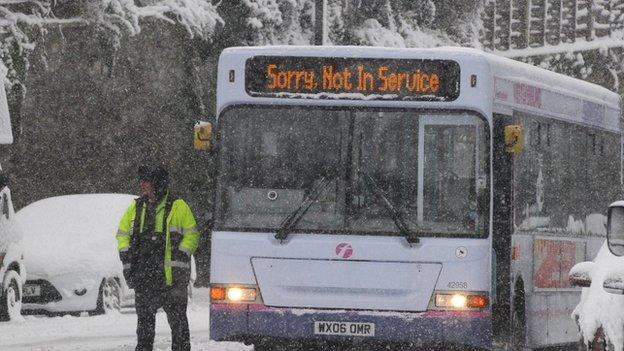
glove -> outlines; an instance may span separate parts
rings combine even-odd
[[[123,268],[123,273],[124,277],[129,289],[133,289],[135,284],[134,279],[134,275],[131,269],[132,268],[125,268],[124,270]]]
[[[134,283],[132,268],[132,257],[131,253],[127,250],[124,251],[119,253],[119,258],[123,265],[123,275],[129,288],[132,289],[134,286],[135,281]]]

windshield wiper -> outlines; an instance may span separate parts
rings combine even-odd
[[[303,200],[300,205],[285,218],[280,225],[280,227],[277,231],[275,237],[277,239],[281,242],[286,239],[293,229],[303,217],[315,201],[316,201],[323,191],[331,181],[326,179],[326,177],[323,177],[318,180],[318,184],[312,188],[310,192]]]
[[[359,170],[359,173],[364,176],[365,183],[370,190],[378,197],[382,200],[382,202],[389,211],[396,226],[404,237],[405,237],[409,244],[419,243],[420,239],[408,226],[405,219],[400,211],[396,207],[387,197],[371,175],[365,171]]]

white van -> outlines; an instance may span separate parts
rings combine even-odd
[[[0,321],[14,320],[21,315],[22,287],[26,279],[26,271],[23,261],[23,254],[20,243],[22,237],[21,232],[15,218],[11,195],[8,185],[8,178],[0,166]],[[7,69],[0,61],[0,144],[11,144],[13,140],[7,97],[3,82],[6,76]]]

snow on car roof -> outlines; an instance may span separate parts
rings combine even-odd
[[[119,271],[121,266],[116,249],[115,235],[119,221],[125,210],[136,196],[123,194],[80,194],[48,198],[34,202],[18,211],[16,217],[24,231],[23,240],[24,258],[29,274],[34,276],[72,274],[90,272],[110,272]]]

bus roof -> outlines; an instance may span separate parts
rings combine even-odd
[[[488,91],[491,96],[488,107],[484,105],[481,109],[484,113],[490,113],[494,105],[505,106],[519,111],[523,109],[544,111],[556,117],[561,106],[567,106],[573,98],[577,103],[566,111],[559,113],[560,117],[573,113],[572,109],[594,112],[597,105],[610,118],[608,129],[615,129],[613,118],[619,121],[620,98],[618,94],[598,85],[563,75],[529,64],[498,56],[475,49],[459,47],[419,48],[396,48],[353,46],[265,46],[261,47],[238,47],[228,48],[223,51],[219,64],[221,73],[220,83],[226,73],[223,66],[255,56],[329,57],[343,58],[453,60],[462,64],[462,87],[470,86],[470,74],[479,76],[479,83],[491,86]],[[458,99],[454,105],[473,104],[476,99],[484,97],[473,93]],[[550,106],[536,105],[542,95],[547,95],[551,101]],[[579,115],[571,119],[581,121],[583,112],[573,112]],[[222,104],[218,102],[218,109],[223,108]],[[393,103],[385,101],[386,106]],[[462,88],[462,94],[468,90]],[[225,100],[231,100],[230,94]],[[339,105],[345,102],[334,102]]]

